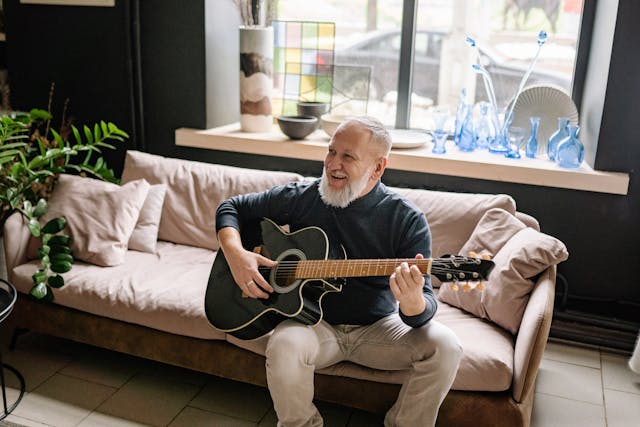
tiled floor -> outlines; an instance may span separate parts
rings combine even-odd
[[[28,426],[132,426],[143,425],[166,426],[222,426],[226,427],[275,426],[276,419],[268,392],[261,388],[231,381],[37,334],[27,334],[19,340],[17,349],[4,355],[4,361],[18,369],[27,381],[27,393],[20,404],[6,420]],[[538,378],[532,421],[534,427],[574,426],[579,427],[628,427],[640,425],[640,375],[634,374],[627,368],[626,357],[594,349],[587,349],[549,342]],[[383,417],[335,405],[318,403],[327,426],[371,427],[381,425]],[[11,388],[7,399],[14,402],[17,392]],[[8,371],[9,382],[15,389],[17,382]]]

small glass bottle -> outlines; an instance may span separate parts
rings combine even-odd
[[[559,143],[569,135],[567,127],[569,123],[569,118],[564,117],[560,117],[558,120],[558,127],[557,131],[552,134],[549,138],[547,144],[547,155],[550,160],[555,161],[556,154],[557,148]]]
[[[495,136],[495,129],[491,118],[489,114],[489,110],[490,104],[487,102],[479,102],[480,118],[475,130],[476,136],[476,145],[478,149],[486,149],[493,140]]]
[[[476,140],[474,129],[473,116],[473,104],[466,104],[465,109],[465,117],[461,127],[460,135],[458,144],[458,148],[462,151],[466,152],[470,152],[474,150],[476,146],[475,140]]]
[[[530,135],[526,143],[525,148],[525,153],[527,157],[531,158],[535,158],[538,150],[538,130],[540,122],[540,117],[531,117],[530,120],[531,126]]]
[[[558,145],[556,155],[556,163],[563,168],[579,168],[584,158],[584,147],[577,137],[579,130],[579,126],[575,125],[569,125],[568,128],[569,136],[562,140]]]
[[[465,118],[465,109],[467,102],[467,95],[466,88],[462,88],[458,99],[458,103],[457,107],[456,112],[453,137],[456,144],[458,144],[462,127],[463,122]]]

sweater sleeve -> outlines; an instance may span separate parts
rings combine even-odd
[[[256,223],[263,218],[268,218],[279,224],[287,224],[291,216],[291,213],[298,195],[301,193],[301,187],[295,183],[291,183],[283,186],[278,186],[264,192],[239,195],[226,200],[221,203],[217,209],[216,214],[216,232],[225,227],[231,227],[241,230],[245,224],[249,224]]]
[[[431,258],[431,236],[428,224],[423,213],[418,211],[409,217],[405,227],[401,242],[404,242],[399,249],[400,257],[413,258],[416,254],[420,253],[426,258]],[[425,282],[423,288],[423,294],[425,301],[425,309],[422,313],[412,316],[406,316],[400,310],[400,316],[404,323],[412,327],[419,327],[430,321],[434,316],[437,310],[437,304],[429,275],[425,275]]]

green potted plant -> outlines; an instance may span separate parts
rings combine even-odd
[[[51,127],[52,116],[47,110],[34,109],[29,112],[18,112],[6,113],[0,116],[0,234],[7,218],[17,210],[26,217],[30,233],[41,241],[38,255],[40,262],[39,268],[32,276],[34,284],[30,292],[33,297],[50,301],[54,299],[52,289],[64,286],[62,274],[70,270],[74,261],[70,246],[70,237],[64,233],[67,220],[63,217],[55,218],[41,226],[39,218],[47,212],[47,200],[53,189],[60,173],[75,173],[85,176],[89,175],[110,182],[117,182],[112,169],[108,168],[101,154],[103,149],[114,149],[111,141],[122,142],[129,136],[114,124],[102,121],[91,127],[85,125],[80,128],[64,123],[58,132]]]

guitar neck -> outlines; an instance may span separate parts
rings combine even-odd
[[[397,266],[404,262],[417,266],[423,274],[430,274],[431,271],[432,259],[422,259],[409,258],[405,259],[366,259],[344,260],[306,260],[298,261],[295,270],[295,279],[318,279],[334,277],[363,277],[388,276],[392,274]]]

